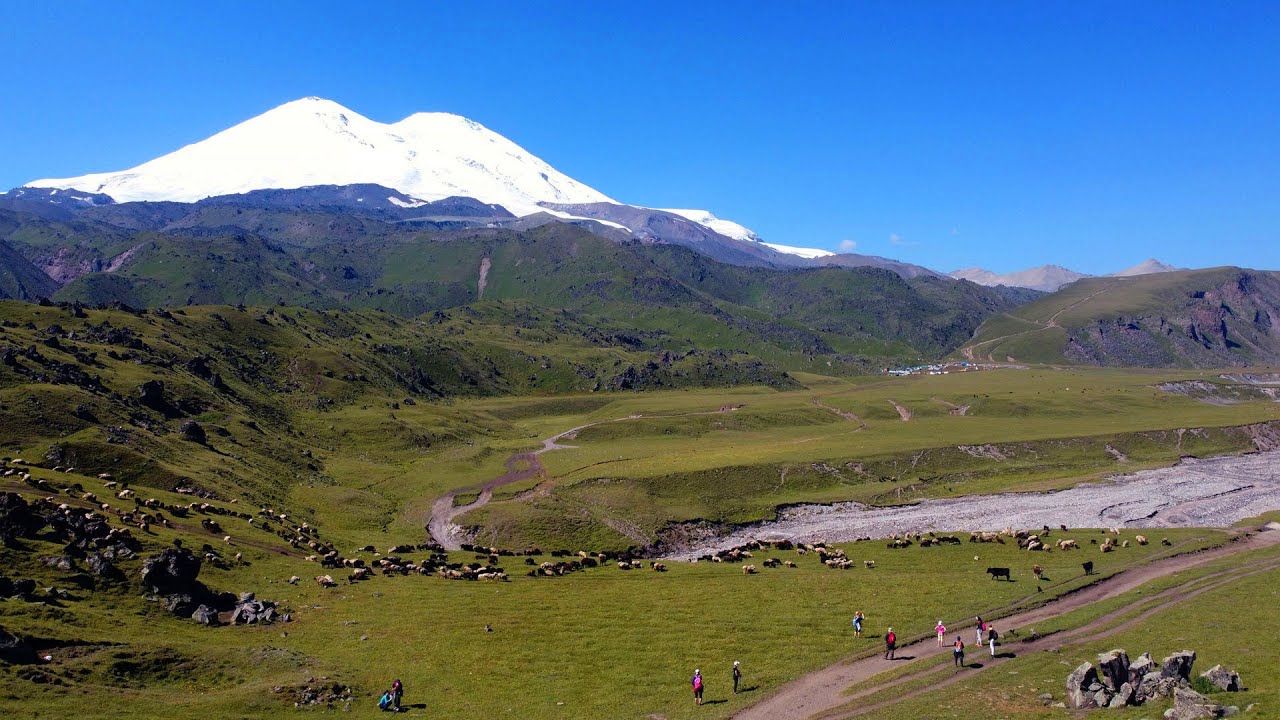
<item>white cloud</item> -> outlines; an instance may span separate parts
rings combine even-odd
[[[889,243],[894,246],[914,246],[919,244],[918,242],[905,240],[899,233],[891,233],[889,237]]]
[[[843,253],[850,253],[857,249],[857,242],[851,239],[844,239],[839,244],[839,250]]]

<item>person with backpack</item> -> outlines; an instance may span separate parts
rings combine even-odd
[[[995,650],[999,635],[993,625],[988,625],[988,638],[990,645],[990,652],[992,657],[996,657],[996,650]]]
[[[953,657],[955,666],[963,668],[964,666],[964,644],[960,636],[958,634],[953,647]]]
[[[896,646],[896,636],[891,627],[890,626],[885,637],[885,641],[886,649],[884,658],[888,660],[893,660]]]
[[[739,686],[742,676],[740,668],[740,661],[734,660],[732,671],[733,685],[733,693],[737,694],[739,690]]]
[[[942,647],[945,643],[944,636],[946,632],[946,628],[941,620],[939,619],[935,628],[936,634],[937,632],[938,645]]]
[[[985,623],[980,616],[976,616],[976,626],[975,630],[976,634],[976,643],[979,647],[983,644],[984,640],[983,636],[987,628]]]
[[[862,637],[862,629],[864,617],[862,612],[860,610],[855,612],[855,615],[852,622],[855,633],[855,637],[858,638]]]
[[[378,709],[382,711],[393,711],[392,706],[392,692],[388,690],[383,693],[378,702]]]
[[[701,706],[703,703],[703,696],[704,686],[702,677],[700,673],[700,669],[696,669],[691,682],[696,705]]]
[[[392,705],[395,712],[401,712],[401,700],[403,693],[403,686],[399,678],[394,680],[391,690],[392,700]]]

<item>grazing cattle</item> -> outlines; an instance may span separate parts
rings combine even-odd
[[[1144,546],[1148,544],[1150,540],[1143,535],[1136,535],[1135,540],[1139,545]]]
[[[1034,576],[1039,580],[1043,574],[1043,568],[1039,564],[1033,565],[1032,571]]]
[[[742,566],[742,571],[744,575],[755,574],[756,572],[756,567],[752,564]]]
[[[867,569],[873,569],[877,566],[874,560],[864,560],[864,567]]]
[[[330,575],[322,575],[315,578],[315,579],[320,586],[325,588],[336,587],[337,584]]]
[[[1161,541],[1161,545],[1164,546],[1172,546],[1172,545],[1171,541],[1167,538],[1162,538]]]
[[[1081,564],[1085,575],[1092,575],[1093,571],[1094,565],[1092,561],[1088,561]]]
[[[797,566],[795,562],[790,560],[788,560],[783,562],[783,566],[790,568],[796,568]]]
[[[992,579],[995,580],[1003,577],[1007,581],[1011,581],[1011,573],[1009,568],[1005,567],[987,567],[986,572],[990,574]]]
[[[291,585],[297,585],[300,581],[300,577],[296,576],[291,576],[287,582]]]
[[[775,568],[779,566],[781,562],[778,558],[766,558],[762,563],[763,566],[769,568]]]
[[[1079,549],[1077,541],[1069,539],[1065,539],[1058,542],[1058,546],[1060,550]]]
[[[664,563],[658,562],[651,562],[650,565],[652,570],[656,572],[663,572],[667,571],[667,567]]]

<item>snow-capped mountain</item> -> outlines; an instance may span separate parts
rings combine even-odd
[[[399,206],[461,196],[500,206],[520,217],[544,213],[563,220],[585,220],[553,206],[605,203],[621,205],[604,194],[565,175],[510,140],[467,118],[447,113],[416,113],[396,123],[379,123],[330,100],[312,97],[287,103],[208,138],[126,171],[32,181],[25,187],[71,189],[109,196],[119,202],[146,201],[196,202],[206,198],[236,195],[267,189],[294,189],[321,186],[381,185],[410,197],[387,200]],[[755,233],[740,224],[718,218],[706,210],[667,210],[735,241],[757,243],[773,251],[810,259],[834,255],[828,251],[764,243]],[[597,216],[592,220],[611,228],[630,231],[626,226]]]
[[[502,206],[521,216],[540,212],[539,203],[613,202],[605,195],[565,175],[511,141],[471,120],[449,113],[417,113],[391,125],[375,121],[331,101],[314,97],[290,102],[203,140],[128,170],[69,178],[35,180],[27,186],[66,188],[105,194],[121,202],[145,200],[191,202],[210,197],[243,193],[261,189],[291,189],[319,185],[379,184],[426,201],[464,195]]]

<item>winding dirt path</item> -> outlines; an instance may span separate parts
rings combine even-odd
[[[824,403],[820,397],[816,396],[811,398],[811,402],[818,407],[825,409],[851,422],[855,422],[859,425],[859,429],[866,429],[866,423],[857,415],[852,412]]]
[[[984,345],[994,345],[1008,339],[1038,332],[1058,326],[1057,320],[1063,313],[1088,301],[1108,291],[1111,288],[1105,288],[1077,301],[1061,308],[1044,321],[1012,316],[1016,319],[1040,325],[1039,327],[967,345],[960,349],[962,356],[969,360],[975,360],[975,354],[978,348]],[[992,354],[988,354],[985,359],[996,362]],[[1014,360],[1009,357],[1010,363]]]
[[[935,637],[929,637],[898,647],[899,661],[884,660],[881,654],[844,660],[796,679],[778,689],[776,693],[732,716],[736,720],[800,720],[842,718],[869,713],[885,706],[969,677],[971,672],[958,673],[920,690],[896,696],[893,700],[854,708],[847,707],[851,701],[942,671],[930,663],[919,671],[876,684],[875,677],[908,662],[914,662],[949,654],[950,646],[937,646]],[[1029,628],[1091,604],[1114,598],[1159,578],[1240,553],[1280,544],[1280,529],[1266,529],[1241,535],[1234,542],[1203,552],[1172,556],[1124,571],[1035,608],[1003,617],[993,617],[999,628]],[[1272,560],[1267,563],[1229,570],[1187,581],[1153,596],[1156,604],[1117,626],[1105,627],[1132,608],[1122,608],[1079,628],[1016,645],[1018,653],[1055,648],[1069,642],[1081,642],[1120,631],[1162,609],[1246,575],[1280,567],[1280,561]],[[982,669],[1002,665],[1009,657],[991,658],[980,648],[974,647],[969,658],[982,660]],[[1193,589],[1188,588],[1220,576],[1228,579]],[[951,630],[971,630],[971,624],[953,626]],[[861,687],[855,694],[845,694],[854,684]],[[1015,648],[1006,643],[1002,655]]]
[[[582,430],[599,425],[645,419],[660,419],[729,413],[739,410],[743,405],[726,405],[716,410],[665,415],[647,415],[639,414],[588,423],[569,429],[543,440],[541,448],[530,452],[522,452],[511,455],[505,463],[506,473],[480,485],[458,488],[436,499],[432,505],[432,513],[427,526],[429,536],[447,550],[455,551],[461,549],[462,529],[453,522],[458,516],[486,505],[492,500],[493,492],[496,488],[537,477],[543,474],[545,470],[538,457],[544,453],[556,450],[571,449],[576,446],[560,444],[560,440],[570,439]],[[456,495],[477,491],[479,495],[476,500],[466,505],[454,507]]]

